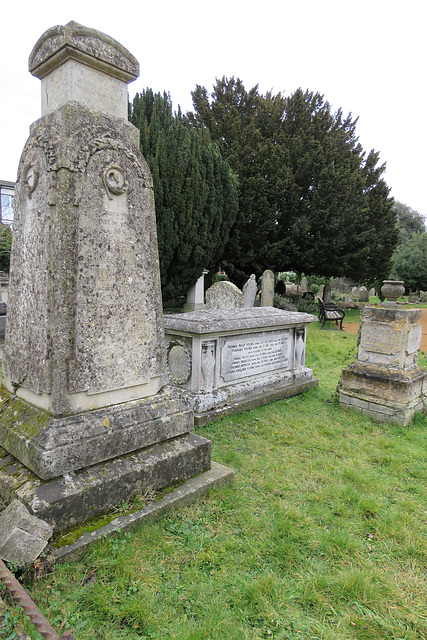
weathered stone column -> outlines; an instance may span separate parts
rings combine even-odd
[[[402,309],[395,306],[393,308],[367,307],[361,310],[360,339],[357,361],[343,369],[341,383],[340,404],[366,414],[377,420],[393,422],[405,425],[409,422],[414,413],[424,408],[422,398],[427,375],[417,364],[418,354],[422,334],[421,309]]]
[[[158,469],[145,481],[156,487],[193,476],[210,467],[210,442],[187,434],[193,426],[192,409],[176,390],[165,386],[169,379],[165,364],[165,346],[152,177],[139,148],[139,131],[127,121],[127,83],[139,76],[139,63],[124,47],[107,35],[73,22],[49,29],[38,41],[29,57],[30,72],[42,81],[42,118],[33,124],[20,161],[16,189],[14,231],[6,341],[3,364],[3,386],[15,395],[4,394],[0,418],[0,445],[45,481],[84,468],[88,486],[99,492],[91,498],[87,487],[80,490],[77,519],[104,509],[143,487],[142,476],[147,468]],[[69,505],[70,485],[59,480],[54,488],[43,485],[25,498],[29,506],[47,504],[54,494],[62,520]],[[118,458],[160,443],[156,461],[144,452],[144,463]],[[105,465],[93,476],[85,468],[114,459],[110,472]],[[48,516],[58,526],[59,516]],[[110,489],[104,484],[109,475]]]

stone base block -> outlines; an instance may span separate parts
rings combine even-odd
[[[255,379],[250,379],[243,382],[214,390],[208,393],[196,393],[188,392],[188,399],[194,410],[194,422],[196,426],[201,426],[218,420],[223,416],[255,408],[281,399],[299,394],[311,388],[317,387],[320,381],[312,378],[312,369],[304,368],[296,372],[284,372],[273,375],[260,376]]]
[[[356,362],[343,369],[342,376],[342,389],[354,396],[370,399],[376,402],[396,404],[400,406],[419,402],[423,394],[427,389],[427,373],[417,366],[407,370],[389,368],[372,364],[367,364]]]
[[[110,510],[122,501],[140,493],[144,494],[149,489],[158,491],[197,475],[209,469],[211,465],[211,444],[209,440],[193,434],[188,434],[151,447],[44,482],[4,450],[0,449],[0,496],[7,504],[16,498],[25,505],[32,514],[47,522],[57,531],[61,531]]]
[[[421,398],[416,399],[405,404],[394,403],[385,401],[376,400],[372,398],[361,397],[341,390],[340,395],[340,402],[341,406],[358,411],[376,420],[396,423],[405,426],[409,423],[414,414],[424,409],[424,405]]]
[[[43,410],[36,408],[4,391],[1,398],[0,415],[0,445],[41,478],[46,480],[114,458],[187,433],[193,428],[193,420],[192,411],[182,393],[178,389],[168,388],[154,396],[79,414],[59,418],[55,418]]]

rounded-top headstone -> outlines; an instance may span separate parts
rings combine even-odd
[[[213,284],[206,292],[206,307],[209,309],[221,309],[242,308],[244,305],[244,299],[242,291],[237,288],[239,287],[228,281],[223,281]]]

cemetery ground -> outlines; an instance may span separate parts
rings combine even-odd
[[[42,566],[20,577],[36,602],[57,630],[71,628],[77,640],[98,638],[107,639],[253,640],[262,638],[293,639],[421,640],[427,638],[427,483],[426,449],[427,417],[419,413],[408,427],[376,422],[340,407],[334,398],[342,367],[356,355],[356,335],[338,331],[320,330],[318,322],[308,328],[307,361],[321,385],[305,394],[224,419],[196,432],[213,440],[213,459],[235,469],[235,483],[213,491],[201,501],[149,523],[96,544],[82,561],[42,570]],[[26,631],[34,638],[42,638],[25,622]],[[426,367],[425,356],[420,356],[420,365]],[[357,312],[350,312],[348,319],[357,318]]]

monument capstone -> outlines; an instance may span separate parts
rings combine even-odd
[[[29,58],[29,72],[41,79],[42,117],[33,124],[19,164],[15,195],[15,219],[3,368],[4,391],[0,419],[0,445],[5,448],[4,456],[16,459],[11,468],[27,480],[25,492],[1,464],[0,489],[21,500],[32,512],[59,529],[104,511],[149,485],[155,490],[210,469],[210,441],[189,433],[193,426],[193,412],[183,395],[170,385],[165,359],[165,346],[152,177],[139,148],[139,131],[127,121],[127,84],[139,76],[139,63],[120,43],[97,31],[72,22],[51,28],[37,42]]]

